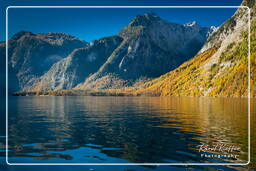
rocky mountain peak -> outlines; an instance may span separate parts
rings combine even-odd
[[[35,36],[33,37],[48,41],[53,40],[51,41],[58,40],[78,40],[82,42],[82,40],[80,40],[77,38],[75,36],[64,33],[55,32],[43,33],[35,34],[31,32],[22,30],[23,31],[20,31],[15,34],[11,37],[11,40],[17,40],[23,37],[24,36],[30,37],[31,36]]]
[[[199,24],[195,21],[190,22],[183,25],[185,26],[190,27],[200,27]]]
[[[43,34],[38,34],[41,35],[45,38],[48,39],[54,39],[52,40],[61,39],[73,40],[77,40],[77,38],[75,36],[64,33],[54,32],[49,32],[51,33]]]
[[[192,22],[187,23],[183,25],[186,29],[193,31],[193,32],[196,31],[196,32],[202,29],[204,29],[204,27],[201,27],[196,21],[192,21]],[[206,29],[209,30],[208,26]]]
[[[138,15],[131,21],[130,26],[147,26],[151,24],[151,23],[162,19],[156,14],[154,13],[146,13],[142,15]]]
[[[22,30],[23,31],[20,31],[13,35],[11,39],[13,40],[17,40],[21,38],[23,36],[30,36],[35,35],[31,32]]]

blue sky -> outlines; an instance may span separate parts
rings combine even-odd
[[[88,41],[115,34],[132,20],[136,15],[148,12],[155,12],[162,18],[171,22],[179,23],[183,24],[192,21],[197,21],[202,26],[210,26],[212,25],[217,26],[221,24],[231,16],[232,16],[236,9],[55,9],[30,9],[26,8],[20,9],[11,9],[7,12],[9,13],[8,19],[9,25],[9,37],[10,37],[17,32],[23,30],[30,31],[34,33],[61,32],[67,33],[75,36],[83,40]],[[232,5],[236,6],[240,4],[241,0],[196,0],[154,0],[126,0],[120,1],[98,0],[94,1],[80,0],[73,2],[65,0],[38,0],[34,1],[28,0],[23,0],[15,1],[7,1],[1,4],[1,10],[4,10],[7,6],[12,5],[58,5],[62,6],[71,5],[113,5],[111,6],[120,5],[170,5],[174,6],[191,5],[195,6],[196,5],[204,6],[209,5]],[[5,18],[5,14],[1,12],[1,34],[0,40],[5,40],[5,28],[3,27],[5,23],[2,22]]]

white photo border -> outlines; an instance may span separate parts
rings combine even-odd
[[[212,165],[216,166],[218,165],[222,166],[227,165],[248,165],[250,162],[250,152],[251,148],[250,143],[251,141],[250,136],[251,132],[250,127],[250,87],[250,77],[251,79],[250,72],[250,39],[251,11],[249,7],[247,6],[8,6],[6,9],[6,81],[6,135],[6,163],[9,165],[106,165],[139,165],[143,166],[144,165],[154,165],[158,166],[163,165],[175,166],[182,165],[186,166],[191,165]],[[245,163],[12,163],[8,162],[8,10],[12,8],[97,8],[114,8],[112,9],[121,8],[175,8],[185,8],[183,9],[190,8],[233,8],[237,9],[241,8],[249,10],[248,11],[248,161]]]

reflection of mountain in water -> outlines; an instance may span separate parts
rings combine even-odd
[[[125,159],[124,162],[155,162],[203,162],[205,159],[200,160],[200,155],[196,149],[201,142],[215,142],[220,141],[227,144],[234,143],[242,148],[242,151],[247,151],[246,125],[247,121],[246,100],[236,99],[185,98],[113,97],[20,97],[11,101],[13,108],[10,112],[9,124],[9,131],[10,139],[9,143],[11,147],[24,146],[21,150],[11,148],[10,156],[19,156],[28,157],[40,160],[50,160],[46,162],[54,161],[54,157],[75,162],[86,162],[91,161],[87,158],[93,156],[96,162],[113,162],[114,158]],[[74,150],[79,148],[88,149],[75,153],[64,153],[70,150]],[[96,156],[92,155],[88,148],[97,150]],[[78,159],[82,161],[74,161],[77,155],[82,154],[83,158]],[[245,160],[246,153],[240,157]],[[26,146],[25,144],[33,144],[33,146]],[[237,162],[233,160],[228,162]]]

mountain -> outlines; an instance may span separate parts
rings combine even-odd
[[[181,65],[181,66],[165,74],[158,78],[129,90],[130,93],[139,95],[143,94],[169,96],[199,96],[244,97],[248,96],[248,18],[248,10],[244,8],[242,9],[238,9],[234,15],[217,29],[209,38],[200,51],[195,57]],[[256,9],[255,0],[244,0],[242,5],[249,6],[251,10],[251,58],[251,71],[250,69],[251,76],[250,80],[251,84],[251,96],[255,98],[256,76],[256,28],[256,19],[255,15]]]
[[[9,86],[10,92],[19,91],[32,91],[74,89],[100,89],[121,88],[137,84],[140,80],[145,81],[159,76],[167,72],[176,68],[184,62],[194,56],[201,48],[208,38],[217,28],[211,27],[201,27],[195,21],[185,24],[172,23],[162,19],[154,13],[145,13],[147,14],[137,16],[125,27],[116,35],[104,38],[88,43],[80,40],[72,36],[62,33],[34,34],[30,32],[21,31],[13,36],[9,42],[9,46],[8,50],[9,56],[8,64],[9,68]]]
[[[78,89],[101,89],[120,88],[133,85],[137,81],[141,79],[149,79],[157,77],[167,72],[176,68],[181,64],[195,55],[201,48],[214,29],[213,27],[201,27],[195,22],[189,23],[183,25],[169,22],[161,19],[160,17],[153,13],[145,13],[147,14],[137,16],[125,27],[119,32],[117,36],[121,37],[123,40],[117,48],[113,52],[99,69],[99,70],[90,76],[82,83],[75,87]]]
[[[8,54],[9,84],[9,88],[13,93],[13,91],[22,90],[26,89],[39,80],[37,79],[47,72],[53,64],[60,60],[64,58],[69,54],[75,49],[87,46],[87,43],[67,34],[61,33],[34,34],[30,32],[22,31],[16,34],[9,40],[8,49]],[[4,56],[2,57],[5,58],[5,54],[0,53]],[[3,45],[3,46],[5,50],[5,45]]]
[[[80,48],[76,49],[70,54],[65,58],[54,64],[44,75],[40,77],[38,82],[24,90],[51,90],[70,89],[74,87],[78,84],[83,82],[88,75],[95,73],[117,47],[119,46],[123,39],[118,36],[113,36],[111,37],[106,37],[99,40],[94,41],[84,48]]]
[[[35,34],[28,32],[20,32],[13,36],[9,43],[9,84],[13,90],[33,91],[69,89],[66,93],[75,94],[81,92],[85,94],[115,95],[149,95],[172,96],[203,96],[226,97],[248,97],[248,39],[248,12],[246,8],[239,8],[233,16],[219,27],[200,27],[195,21],[183,25],[169,22],[162,19],[154,13],[149,13],[137,16],[116,35],[93,41],[89,44],[73,37],[62,33]],[[251,51],[250,62],[250,92],[252,97],[256,97],[256,23],[255,14],[256,10],[255,0],[244,0],[241,5],[249,7],[251,14],[250,47]],[[5,48],[4,43],[0,43],[1,56]],[[71,89],[87,91],[69,91]],[[66,91],[60,91],[60,95]],[[55,91],[50,91],[52,95]]]

